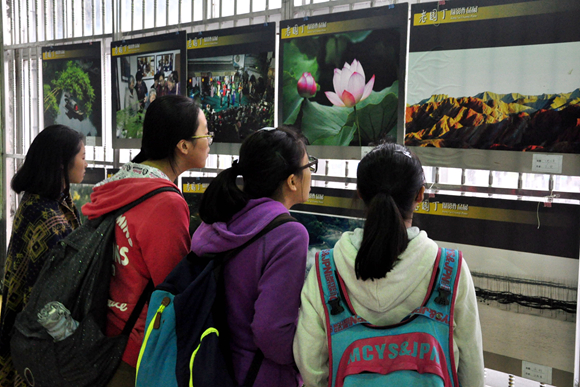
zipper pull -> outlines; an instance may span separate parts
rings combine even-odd
[[[171,301],[169,297],[164,297],[158,310],[156,314],[153,328],[155,329],[159,329],[160,328],[161,320],[161,316],[164,309],[169,305]]]

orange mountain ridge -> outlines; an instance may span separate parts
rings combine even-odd
[[[580,153],[580,88],[570,93],[554,94],[545,94],[538,96],[524,96],[516,93],[500,94],[485,92],[472,97],[453,98],[446,95],[434,95],[418,104],[406,107],[406,127],[405,144],[413,146],[490,149],[527,150]]]

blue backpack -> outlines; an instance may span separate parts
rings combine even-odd
[[[439,249],[427,295],[423,303],[399,323],[387,327],[375,326],[356,314],[348,296],[344,283],[336,269],[332,250],[325,250],[317,254],[316,270],[326,317],[326,329],[329,346],[329,387],[354,386],[413,386],[436,387],[459,387],[453,354],[453,315],[456,291],[462,259],[461,253],[457,250]]]
[[[238,248],[217,254],[199,257],[193,252],[188,254],[156,289],[152,294],[148,310],[145,335],[138,359],[137,368],[136,387],[233,387],[237,386],[228,354],[230,353],[225,308],[225,300],[222,270],[224,263],[271,230],[284,223],[296,220],[288,214],[282,214],[269,223],[262,231]],[[252,386],[256,378],[263,359],[263,352],[257,351],[243,386]]]

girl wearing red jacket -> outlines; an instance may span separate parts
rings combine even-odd
[[[205,115],[192,99],[178,95],[168,95],[156,99],[147,110],[144,121],[141,151],[132,161],[124,165],[118,173],[97,185],[91,195],[91,202],[82,207],[82,211],[90,220],[115,210],[160,187],[175,186],[174,182],[180,174],[192,168],[204,168],[213,136],[208,132]],[[189,251],[191,239],[189,233],[189,208],[183,197],[176,192],[163,192],[147,200],[118,217],[115,229],[116,240],[113,276],[111,280],[107,332],[111,337],[120,334],[141,294],[151,279],[156,287]],[[144,333],[147,308],[145,306],[131,333],[120,367],[108,386],[135,386],[135,368]]]

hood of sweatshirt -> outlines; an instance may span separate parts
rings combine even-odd
[[[116,180],[94,187],[91,196],[91,202],[86,204],[82,208],[82,213],[90,219],[93,219],[120,208],[138,199],[144,195],[158,188],[165,187],[173,187],[177,188],[177,186],[167,179],[161,178],[123,178],[125,179]]]
[[[410,240],[407,248],[400,256],[394,267],[384,278],[364,281],[357,279],[355,272],[355,264],[356,256],[360,247],[363,235],[363,228],[350,232],[345,232],[335,246],[334,255],[337,268],[345,283],[350,297],[354,304],[363,306],[373,314],[381,315],[406,301],[410,297],[418,297],[417,307],[419,306],[426,292],[424,291],[415,292],[422,282],[424,277],[431,275],[438,248],[437,244],[429,238],[426,233],[415,227],[407,229]]]
[[[226,251],[240,246],[249,240],[263,229],[275,218],[279,215],[288,212],[282,203],[269,198],[251,199],[242,210],[235,214],[229,222],[216,222],[212,224],[202,223],[193,234],[191,250],[200,256],[207,253],[216,253]]]

